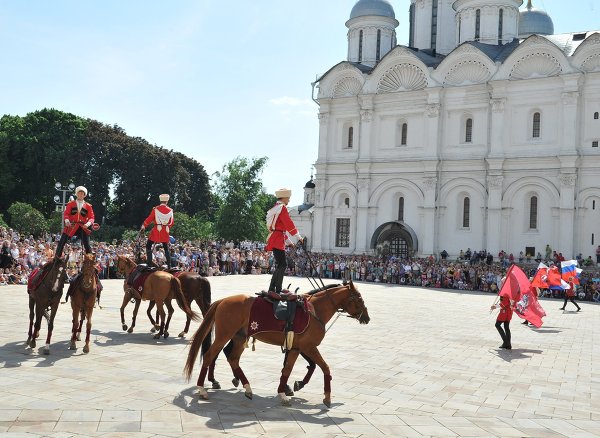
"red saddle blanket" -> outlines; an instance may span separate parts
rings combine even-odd
[[[47,271],[45,271],[38,267],[34,269],[31,273],[28,278],[27,285],[27,289],[28,291],[35,290],[39,287],[41,283],[47,274]]]
[[[143,291],[143,287],[147,277],[155,271],[143,272],[137,272],[135,269],[129,276],[127,280],[127,286],[131,288],[135,289],[139,292]]]
[[[270,302],[260,297],[256,297],[252,306],[249,320],[248,335],[251,336],[263,332],[273,331],[278,332],[283,332],[286,324],[286,320],[277,320],[273,313],[273,304]],[[293,329],[296,334],[302,333],[307,329],[309,322],[309,315],[303,307],[301,303],[298,303],[294,320],[294,325]]]

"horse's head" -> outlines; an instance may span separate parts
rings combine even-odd
[[[84,255],[82,266],[82,272],[84,276],[89,276],[94,274],[95,273],[96,265],[96,258],[95,254],[91,253],[87,254]]]
[[[353,318],[358,320],[362,324],[368,324],[370,320],[368,312],[361,295],[354,285],[352,281],[349,281],[344,287],[348,288],[348,298],[342,302],[343,310],[347,313]]]
[[[51,285],[50,288],[52,293],[57,293],[63,288],[66,277],[66,269],[69,257],[68,256],[65,258],[54,258],[54,259],[46,277],[46,281]]]
[[[117,258],[117,262],[116,264],[117,270],[120,274],[127,275],[135,267],[135,263],[132,261],[127,257],[122,255],[118,255]]]

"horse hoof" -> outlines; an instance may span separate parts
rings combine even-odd
[[[127,332],[128,333],[132,333],[133,331],[133,327],[132,327],[128,329]]]
[[[77,341],[81,341],[81,337],[79,334],[76,339]]]
[[[90,350],[89,345],[85,345],[83,349],[83,353],[89,353]]]
[[[156,339],[160,339],[160,333],[159,335],[158,333],[154,335],[153,338]]]
[[[122,328],[124,331],[127,331],[128,327],[125,323],[124,325],[123,323]]]
[[[198,394],[201,399],[208,400],[208,394],[205,388],[203,387],[198,387]]]
[[[323,401],[323,402],[329,409],[331,406],[331,400],[328,398],[324,398]]]
[[[244,394],[248,399],[252,400],[253,396],[253,394],[249,383],[248,383],[244,385],[245,392]]]
[[[167,339],[169,336],[169,332],[164,332],[164,339]]]
[[[238,387],[240,382],[238,378],[234,378],[233,380],[232,378],[232,383],[236,388]]]
[[[281,405],[287,407],[291,406],[291,402],[287,397],[285,393],[279,393],[278,395],[280,399],[281,403]]]
[[[43,354],[45,355],[49,355],[50,353],[50,351],[48,347],[46,347],[45,349],[44,347]]]
[[[187,332],[181,331],[183,332],[179,333],[178,337],[182,338],[185,337],[186,333]]]
[[[294,396],[294,391],[292,391],[290,387],[288,386],[290,385],[286,385],[285,391],[285,395],[288,396]]]
[[[36,342],[35,339],[32,339],[30,343],[30,347],[33,348],[37,347],[36,346]]]
[[[245,392],[244,394],[246,398],[250,399],[251,401],[253,397],[253,393],[251,392],[249,393]]]
[[[215,381],[212,382],[212,389],[221,389],[221,386],[219,382],[215,380]]]
[[[301,381],[295,381],[294,386],[294,391],[298,391],[302,389],[304,387],[304,383]]]
[[[157,331],[158,330],[154,327],[149,331],[152,333],[156,333]]]
[[[71,342],[69,346],[69,350],[76,350],[76,344],[73,342]]]

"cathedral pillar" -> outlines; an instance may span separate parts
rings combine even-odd
[[[373,229],[368,227],[369,195],[369,178],[358,178],[358,185],[357,208],[355,242],[356,253],[363,253],[368,251],[371,237],[368,232]]]
[[[500,237],[502,233],[502,188],[504,176],[498,174],[491,174],[487,179],[488,193],[486,235],[487,239],[485,241],[487,251],[493,254],[498,254],[502,248],[501,247]]]
[[[579,97],[579,92],[571,91],[562,93],[562,133],[560,153],[562,155],[577,155],[576,149],[578,128],[577,121],[577,112]]]
[[[424,197],[422,218],[423,218],[420,240],[419,244],[421,248],[412,248],[416,251],[419,250],[418,252],[424,256],[435,255],[435,229],[436,231],[435,214],[436,210],[435,205],[435,200],[437,181],[437,177],[429,175],[424,177],[422,184],[424,192]]]
[[[425,148],[424,157],[431,159],[437,158],[438,150],[439,133],[440,111],[440,103],[428,103],[425,108],[426,119],[425,120],[424,144]]]
[[[359,156],[359,160],[364,160],[369,161],[371,158],[371,151],[370,147],[371,143],[372,122],[373,116],[373,96],[360,97],[360,139],[358,148]]]
[[[318,159],[319,162],[325,162],[327,158],[328,144],[330,124],[329,107],[325,104],[321,104],[320,111],[318,115],[319,123],[319,136]]]
[[[323,235],[324,231],[329,225],[325,216],[324,199],[325,192],[327,181],[317,177],[315,183],[316,188],[315,193],[315,207],[313,215],[313,231],[312,242],[308,242],[312,251],[317,252],[323,252],[324,245],[324,237]]]
[[[574,218],[575,196],[575,185],[577,177],[573,170],[567,172],[563,172],[559,175],[560,187],[560,207],[559,246],[557,251],[562,253],[565,259],[574,258]]]
[[[490,147],[490,157],[499,157],[503,156],[504,142],[505,118],[505,106],[506,98],[492,98],[490,102],[491,108]]]

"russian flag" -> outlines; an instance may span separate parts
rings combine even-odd
[[[550,268],[544,264],[540,263],[537,271],[534,278],[530,284],[534,287],[556,290],[570,289],[569,284],[561,278],[561,274],[557,267]]]
[[[569,260],[567,261],[561,261],[561,277],[564,281],[568,282],[572,282],[574,284],[580,284],[578,279],[579,275],[583,270],[579,268],[576,260]]]

